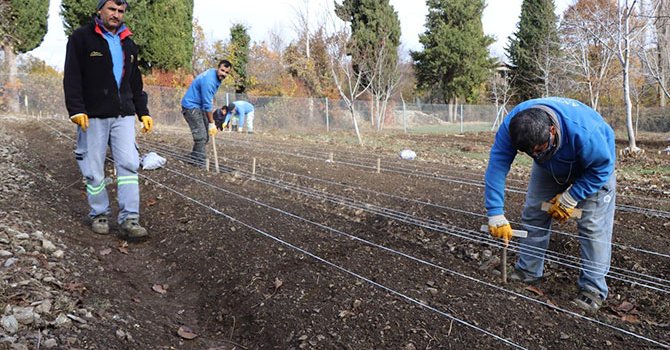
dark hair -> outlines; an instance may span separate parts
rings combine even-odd
[[[545,144],[550,136],[550,127],[552,124],[550,115],[546,112],[538,108],[530,108],[518,112],[511,120],[509,126],[509,131],[512,144],[516,149],[526,153],[531,154],[535,146]]]
[[[225,109],[226,113],[226,114],[231,112],[234,109],[235,105],[231,103],[227,105],[224,105],[221,107],[222,113]]]
[[[221,66],[222,65],[224,65],[226,68],[231,67],[232,64],[228,60],[224,59],[222,60],[220,60],[217,66],[217,68]]]

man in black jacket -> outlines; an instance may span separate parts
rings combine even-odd
[[[138,49],[130,37],[131,33],[123,21],[128,5],[127,0],[100,0],[96,8],[97,12],[93,22],[74,31],[68,40],[64,70],[64,89],[66,105],[71,121],[78,125],[75,155],[81,171],[86,180],[87,199],[91,209],[89,216],[92,220],[92,231],[101,234],[109,233],[108,216],[111,212],[109,200],[106,189],[104,166],[108,144],[111,148],[117,175],[117,186],[119,207],[118,220],[122,238],[129,240],[141,239],[148,236],[147,230],[139,224],[139,184],[138,179],[139,155],[135,140],[135,115],[140,117],[143,132],[150,132],[154,124],[147,107],[147,97],[143,90],[143,84],[137,61]]]

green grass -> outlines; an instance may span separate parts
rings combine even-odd
[[[491,123],[465,123],[463,126],[463,130],[461,130],[461,126],[458,122],[453,124],[427,125],[409,128],[408,129],[408,133],[425,134],[456,134],[469,132],[490,131],[491,129]]]

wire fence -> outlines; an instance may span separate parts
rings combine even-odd
[[[255,107],[255,129],[259,131],[280,130],[289,130],[319,132],[342,131],[353,131],[352,111],[362,132],[378,130],[373,102],[367,101],[355,101],[351,109],[344,100],[323,98],[271,97],[250,96],[219,91],[215,97],[214,104],[219,107],[237,100],[250,101]],[[411,132],[448,134],[496,130],[502,116],[514,106],[500,108],[493,105],[466,105],[428,104],[417,101],[413,103],[391,100],[385,110],[385,116],[381,122],[381,129]],[[0,75],[0,112],[18,112],[30,115],[67,116],[64,99],[61,77],[51,75],[21,74],[15,84],[7,84],[7,75]],[[158,123],[165,125],[187,126],[182,116],[180,103],[186,89],[158,86],[144,86],[149,96],[149,110]],[[668,108],[635,108],[634,122],[636,130],[653,133],[670,133],[670,113]],[[623,108],[603,107],[600,112],[618,133],[626,134],[625,112]]]

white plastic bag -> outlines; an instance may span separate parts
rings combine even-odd
[[[404,160],[414,160],[416,157],[416,153],[413,151],[409,149],[405,149],[400,152],[400,158]]]
[[[147,170],[152,170],[160,168],[164,166],[166,162],[166,159],[160,156],[154,152],[150,152],[141,157],[141,163],[142,169]]]

